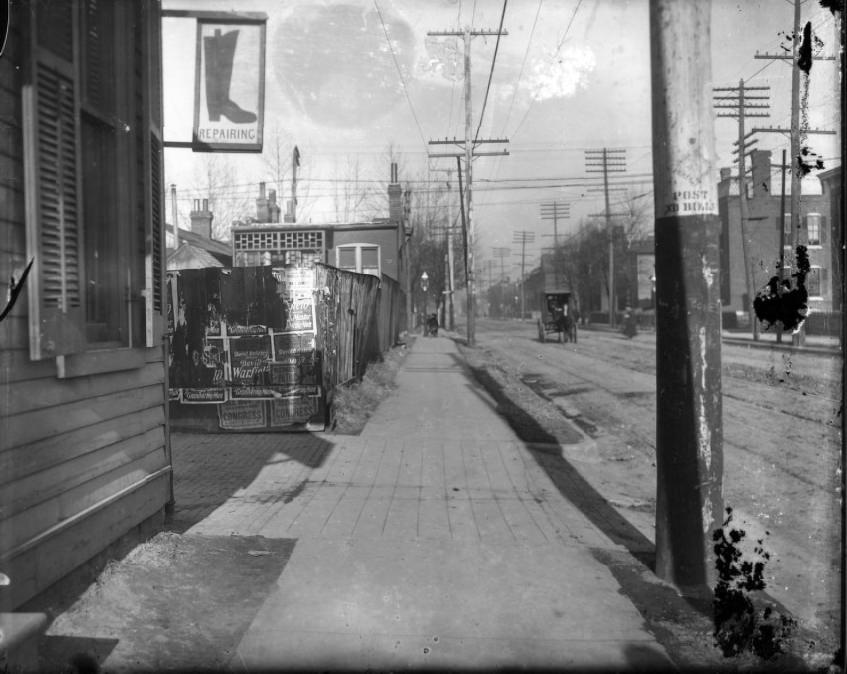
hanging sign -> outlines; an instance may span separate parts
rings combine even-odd
[[[196,152],[261,152],[264,115],[266,20],[262,19],[222,18],[197,18],[194,118],[192,149]]]

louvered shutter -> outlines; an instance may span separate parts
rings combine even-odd
[[[820,239],[820,244],[825,245],[828,239],[827,224],[827,218],[823,215],[819,215]]]
[[[29,285],[30,357],[35,360],[83,351],[86,345],[81,207],[78,76],[74,60],[76,2],[71,2],[33,3],[29,35],[29,66],[23,91],[23,125],[26,192],[27,252],[35,261]]]
[[[146,255],[145,265],[146,275],[146,343],[148,347],[156,346],[161,339],[164,323],[164,221],[163,147],[162,134],[161,28],[161,10],[159,1],[144,2],[146,32],[145,69],[146,74],[144,90],[146,106],[145,133],[149,139],[148,147],[149,169],[145,178],[147,187],[145,193],[149,195],[149,214],[147,218]]]

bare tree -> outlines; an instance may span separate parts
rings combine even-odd
[[[186,208],[180,209],[180,216],[189,221],[188,211],[193,210],[195,200],[208,200],[208,208],[213,213],[212,230],[212,237],[217,240],[229,240],[232,221],[243,219],[254,210],[249,184],[240,184],[236,167],[231,157],[220,153],[208,153],[201,156],[195,164],[193,186],[185,190],[189,201]]]
[[[296,160],[298,165],[297,175],[298,177],[296,195],[297,202],[295,211],[298,222],[306,221],[313,205],[310,195],[310,181],[304,178],[309,172],[310,157],[298,152],[295,160],[295,145],[293,137],[276,122],[270,132],[266,132],[262,157],[266,172],[265,182],[272,186],[276,190],[278,202],[284,214],[286,210],[286,202],[291,199],[292,189],[291,181]]]

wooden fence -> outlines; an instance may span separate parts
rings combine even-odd
[[[379,360],[382,354],[394,345],[405,326],[405,296],[397,282],[384,275],[380,278],[341,270],[321,264],[316,264],[316,279],[317,300],[316,307],[316,336],[317,348],[323,355],[323,384],[329,404],[336,386],[361,377],[369,363]]]

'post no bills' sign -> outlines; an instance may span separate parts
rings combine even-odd
[[[194,118],[192,146],[194,151],[215,152],[262,152],[262,141],[265,75],[265,55],[266,21],[262,19],[197,18],[197,25]]]

